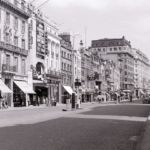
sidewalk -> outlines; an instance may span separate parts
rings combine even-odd
[[[5,109],[0,109],[0,111],[10,111],[23,110],[37,109],[49,108],[44,104],[40,104],[42,105],[36,106],[31,105],[29,106],[15,107],[9,107]],[[49,107],[54,107],[65,106],[63,107],[67,106],[64,104],[60,104],[58,102],[56,106],[51,106]]]
[[[149,115],[147,119],[145,127],[145,131],[144,132],[143,130],[144,134],[141,146],[140,150],[150,150],[150,112]]]
[[[29,106],[15,107],[9,107],[5,109],[2,110],[0,107],[0,111],[10,111],[23,110],[38,109],[49,108],[44,104],[40,104],[40,106],[35,106],[31,105]],[[111,101],[99,102],[101,103],[97,102],[93,101],[94,102],[89,102],[81,103],[81,107],[82,106],[86,104],[103,104],[112,103],[116,103],[116,101]],[[57,103],[57,105],[52,107],[57,107],[63,106],[65,110],[66,106],[66,104],[63,104]],[[121,100],[121,102],[126,102],[131,100],[126,99],[125,100]],[[134,98],[133,101],[135,100]],[[53,106],[49,106],[51,107]]]

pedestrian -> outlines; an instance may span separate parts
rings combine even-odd
[[[55,107],[57,103],[56,99],[56,96],[54,96],[54,105]]]
[[[33,95],[33,105],[36,106],[36,97],[37,96]]]
[[[37,104],[39,107],[40,103],[40,97],[38,95],[37,100]]]
[[[51,97],[51,106],[54,106],[54,97]]]
[[[8,108],[8,103],[6,95],[4,99],[5,103],[5,108]]]
[[[5,101],[3,97],[1,97],[2,105],[2,111],[5,107]]]
[[[45,97],[45,102],[46,106],[50,105],[48,103],[48,99],[49,98]]]
[[[50,102],[50,98],[48,98],[48,106],[50,107],[51,106]]]

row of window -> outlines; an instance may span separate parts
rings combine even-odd
[[[62,57],[69,59],[71,59],[71,54],[68,53],[67,55],[67,53],[62,51]]]
[[[72,71],[71,68],[72,70],[71,65],[64,63],[62,63],[62,68],[63,70]]]
[[[19,19],[15,16],[14,15],[14,20],[13,24],[15,29],[18,29]],[[10,13],[6,12],[6,22],[4,22],[8,25],[10,25]],[[22,20],[21,23],[21,29],[22,33],[25,33],[25,21]],[[0,10],[0,16],[1,14],[1,8]],[[1,20],[1,16],[0,18]]]
[[[62,75],[62,84],[67,84],[71,85],[71,77],[66,78],[68,77]]]
[[[108,49],[111,51],[124,50],[126,50],[126,47],[112,47]],[[100,52],[106,52],[107,50],[107,48],[97,48],[99,49],[95,49],[95,51],[98,50]]]
[[[18,47],[18,37],[16,36],[14,36],[12,42],[10,42],[10,34],[9,33],[5,33],[4,37],[4,41],[9,44],[11,44]],[[25,49],[25,39],[21,39],[21,48],[24,49]],[[1,38],[1,29],[0,32],[0,41],[2,41]]]
[[[21,59],[21,73],[24,74],[25,74],[25,59]],[[10,55],[6,55],[6,65],[11,66],[12,66],[11,62]],[[18,61],[18,57],[14,57],[14,66],[16,66],[16,72],[18,72],[18,66],[19,62]]]

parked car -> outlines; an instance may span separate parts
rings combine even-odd
[[[143,101],[143,104],[147,103],[145,104],[150,104],[150,97],[146,97]]]

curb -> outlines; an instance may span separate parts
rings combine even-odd
[[[145,129],[142,141],[140,150],[150,150],[150,116],[148,116],[147,119],[145,126]]]

